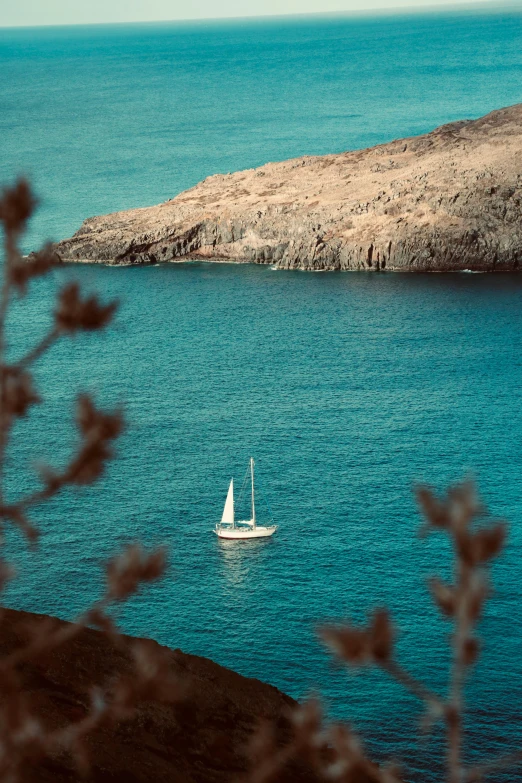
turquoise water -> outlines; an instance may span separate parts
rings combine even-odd
[[[168,542],[172,556],[168,578],[132,602],[120,615],[125,629],[214,659],[241,672],[270,682],[297,697],[320,689],[332,715],[352,719],[378,758],[391,753],[407,762],[411,780],[437,780],[440,737],[417,743],[418,704],[382,675],[366,671],[356,678],[333,666],[314,635],[319,621],[350,616],[361,621],[374,604],[388,604],[400,629],[400,660],[436,687],[445,687],[447,627],[430,608],[424,578],[440,568],[448,576],[444,541],[415,537],[420,522],[411,492],[414,481],[429,481],[440,487],[473,472],[490,509],[512,522],[508,549],[494,570],[495,591],[481,630],[491,639],[470,689],[469,757],[516,748],[522,732],[520,647],[522,629],[521,368],[522,284],[521,276],[313,274],[272,271],[265,267],[193,264],[145,268],[67,267],[35,285],[31,299],[20,303],[11,318],[12,352],[22,351],[46,324],[56,285],[72,277],[122,303],[114,327],[103,336],[62,343],[37,367],[38,385],[46,400],[19,429],[9,460],[8,483],[13,496],[33,485],[32,466],[42,454],[59,463],[75,441],[68,415],[76,388],[92,390],[107,406],[124,401],[129,425],[109,474],[97,488],[66,495],[37,513],[44,536],[38,553],[28,553],[16,535],[8,538],[9,551],[21,574],[6,596],[9,605],[71,617],[100,592],[101,564],[123,541]],[[522,17],[469,15],[370,20],[0,32],[2,179],[22,170],[33,176],[43,200],[31,239],[70,234],[86,215],[159,201],[209,174],[295,155],[341,150],[427,130],[438,124],[522,100]],[[274,539],[239,546],[218,542],[209,530],[220,515],[231,474],[240,484],[250,454],[257,458],[263,488],[280,529]]]

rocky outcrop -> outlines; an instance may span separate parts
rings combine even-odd
[[[96,783],[150,783],[154,781],[169,783],[227,783],[244,780],[250,767],[246,755],[246,746],[262,719],[273,724],[281,744],[289,739],[288,711],[297,703],[273,687],[257,680],[243,677],[204,658],[186,654],[178,650],[165,650],[168,660],[168,672],[182,684],[184,696],[177,704],[169,704],[153,696],[143,702],[132,719],[118,724],[104,723],[86,737],[85,748],[92,767],[88,778]],[[99,631],[87,628],[58,648],[35,659],[21,662],[19,672],[26,701],[32,705],[33,712],[49,732],[80,721],[89,709],[92,686],[109,687],[115,679],[132,674],[129,637],[124,637],[118,647]],[[38,629],[50,619],[44,616],[3,609],[0,654],[3,658],[27,643],[31,634],[38,635]],[[83,780],[68,754],[60,753],[50,759],[30,758],[20,780],[32,783],[68,783]],[[277,777],[277,783],[317,783],[317,779],[304,763],[296,762],[288,765]],[[69,625],[55,621],[62,627]]]
[[[286,269],[339,270],[449,271],[454,270],[521,271],[522,262],[522,104],[493,112],[481,119],[447,124],[424,136],[409,138],[364,150],[333,155],[295,159],[229,175],[216,175],[162,205],[87,219],[75,235],[55,247],[62,260],[126,264],[159,263],[194,259],[263,263]]]

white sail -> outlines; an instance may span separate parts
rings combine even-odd
[[[234,499],[233,480],[232,478],[229,488],[225,504],[221,521],[221,524],[230,524],[234,525]]]

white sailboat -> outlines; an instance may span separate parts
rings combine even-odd
[[[273,535],[277,529],[277,525],[265,526],[258,526],[256,520],[255,497],[254,474],[254,459],[250,458],[251,486],[252,517],[250,520],[236,521],[234,507],[234,486],[233,479],[231,480],[222,516],[221,522],[217,524],[214,531],[218,537],[225,539],[233,539],[240,540],[269,537]]]

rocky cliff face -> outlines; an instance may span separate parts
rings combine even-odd
[[[92,769],[88,779],[97,783],[150,783],[154,781],[173,783],[228,783],[245,779],[247,770],[251,770],[245,751],[254,731],[263,719],[274,725],[281,743],[289,740],[288,710],[297,705],[293,700],[276,689],[257,680],[245,678],[206,659],[174,650],[168,652],[170,673],[182,683],[186,695],[178,704],[169,704],[152,697],[141,705],[133,719],[116,725],[104,724],[89,735],[85,743]],[[108,687],[115,678],[132,672],[127,638],[118,648],[98,630],[86,629],[58,649],[39,656],[38,660],[21,663],[19,672],[27,699],[47,730],[54,730],[83,719],[90,705],[90,693],[93,686]],[[82,780],[71,758],[64,752],[55,757],[29,762],[21,779],[30,783],[69,783]],[[36,634],[39,625],[50,619],[43,616],[3,609],[0,654],[4,657],[28,642],[28,627]],[[277,776],[277,783],[318,783],[315,776],[303,763],[292,763]]]
[[[115,264],[142,264],[196,259],[263,263],[286,269],[341,270],[449,271],[454,270],[520,271],[522,260],[522,104],[490,113],[481,119],[445,125],[424,136],[409,138],[360,151],[267,164],[259,169],[211,177],[172,200],[158,206],[87,219],[77,234],[55,246],[63,261],[85,261]]]

